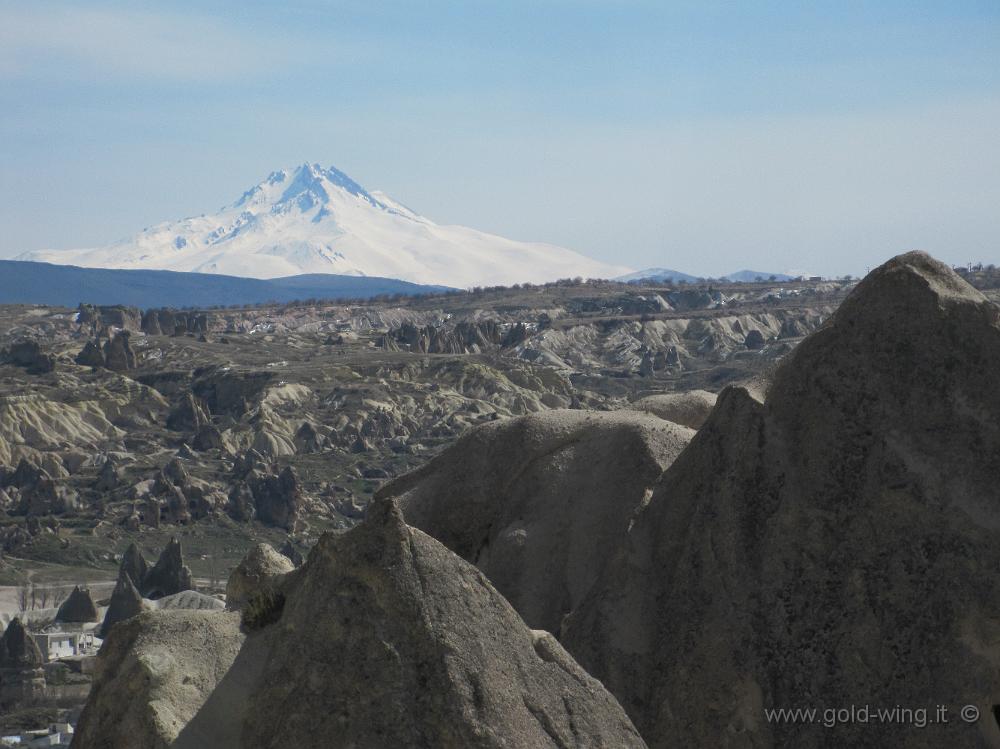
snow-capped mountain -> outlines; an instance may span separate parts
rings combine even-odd
[[[414,282],[462,287],[548,281],[568,277],[612,278],[629,269],[601,263],[559,246],[514,241],[460,226],[438,225],[378,192],[368,192],[340,170],[305,164],[294,169],[277,171],[217,213],[162,223],[109,246],[77,250],[47,250],[24,253],[16,259],[102,268],[153,269],[224,274],[254,278],[270,278],[317,273],[388,277]]]

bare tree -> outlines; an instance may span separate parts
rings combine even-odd
[[[52,607],[58,607],[68,595],[67,589],[63,587],[51,589],[52,603]]]
[[[18,603],[19,611],[23,613],[28,610],[28,606],[31,596],[31,584],[27,582],[18,587]]]

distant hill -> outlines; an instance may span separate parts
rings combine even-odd
[[[624,282],[633,283],[646,280],[651,280],[656,282],[695,283],[703,280],[698,277],[670,269],[662,268],[649,268],[617,277],[615,280]]]
[[[384,294],[424,294],[445,291],[447,287],[421,285],[393,279],[325,274],[312,274],[264,280],[221,275],[153,270],[125,270],[89,268],[24,261],[0,260],[0,304],[42,304],[75,307],[80,303],[132,305],[142,308],[254,304],[272,301],[283,302],[311,298],[327,299],[368,298]]]
[[[682,283],[697,283],[706,279],[678,271],[664,268],[649,268],[617,277],[615,280],[630,283],[645,281]],[[792,281],[795,277],[786,274],[765,272],[749,270],[741,270],[718,278],[739,283],[754,282],[758,280],[767,281],[773,279],[777,281]]]
[[[753,282],[759,279],[765,281],[771,280],[772,276],[776,281],[793,281],[795,277],[785,274],[764,272],[748,270],[742,270],[728,275],[724,279],[735,282]]]

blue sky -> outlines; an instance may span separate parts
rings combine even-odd
[[[948,261],[1000,260],[1000,2],[749,3],[535,0],[531,2],[281,2],[0,2],[0,257],[26,250],[102,245],[159,221],[215,210],[274,169],[307,161],[335,164],[370,189],[380,189],[439,222],[462,224],[520,239],[551,242],[634,267],[665,266],[710,276],[739,268],[855,275],[904,249],[925,249]]]

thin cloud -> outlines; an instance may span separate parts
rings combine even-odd
[[[292,58],[292,49],[279,40],[263,40],[210,17],[187,14],[183,16],[166,12],[101,9],[38,4],[28,7],[0,10],[0,76],[6,79],[91,76],[97,75],[112,78],[149,78],[165,81],[217,80],[258,73],[276,62]]]

